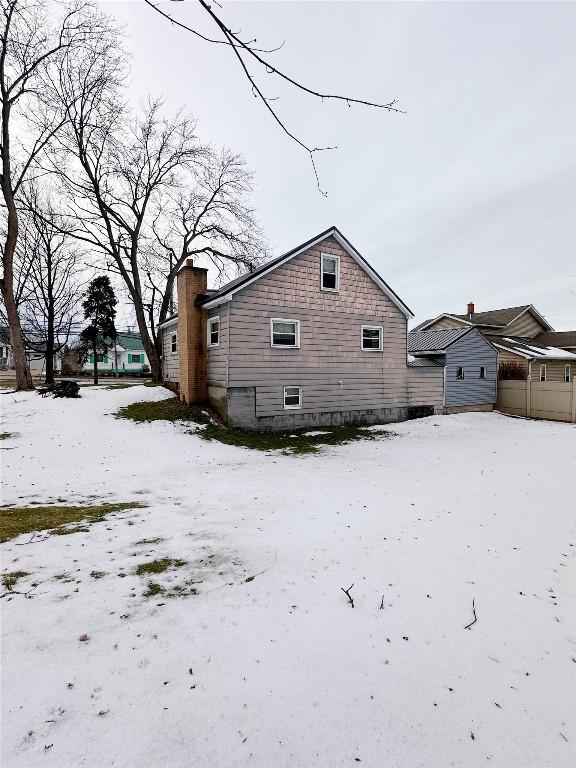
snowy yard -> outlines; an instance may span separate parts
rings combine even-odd
[[[2,572],[28,571],[14,589],[25,594],[7,594],[2,600],[2,765],[6,768],[67,767],[338,768],[357,765],[375,768],[440,768],[494,765],[503,768],[567,768],[576,764],[575,480],[576,432],[573,425],[512,419],[493,413],[430,418],[392,426],[396,437],[325,448],[317,455],[287,456],[206,442],[181,425],[165,422],[137,424],[112,417],[119,407],[135,401],[168,397],[165,389],[137,387],[112,391],[87,387],[79,400],[44,400],[33,394],[2,394],[2,430],[14,436],[1,442],[3,504],[137,502],[148,506],[116,513],[80,532],[33,541],[25,534],[2,545]],[[165,557],[178,562],[158,575],[136,575],[136,567]],[[341,589],[352,585],[353,609]]]

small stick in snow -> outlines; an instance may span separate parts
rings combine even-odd
[[[475,598],[473,598],[472,605],[474,618],[472,622],[471,622],[463,628],[466,629],[470,629],[472,625],[476,623],[477,619],[477,617],[475,609]]]
[[[352,608],[354,608],[354,601],[350,594],[349,594],[354,585],[354,583],[347,589],[341,588],[341,589],[347,596]]]
[[[382,595],[381,603],[379,608],[381,611],[384,607],[384,595]]]

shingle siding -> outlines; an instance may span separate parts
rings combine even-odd
[[[283,388],[288,385],[302,386],[302,407],[297,413],[304,413],[404,406],[410,404],[409,381],[416,379],[406,365],[406,317],[334,239],[328,239],[293,259],[238,293],[229,304],[230,323],[229,372],[228,387],[256,387],[256,416],[284,415]],[[274,317],[299,320],[300,324],[300,349],[286,349],[270,347],[270,320]],[[340,292],[331,293],[320,291],[320,257],[322,253],[340,256]],[[374,352],[361,349],[361,325],[383,326],[383,350]],[[437,381],[442,372],[436,371],[418,378],[411,391],[416,396],[429,380]],[[436,385],[431,390],[435,404],[441,404]],[[431,396],[421,393],[428,403]]]

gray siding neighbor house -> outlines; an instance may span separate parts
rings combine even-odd
[[[468,327],[431,331],[412,331],[408,337],[408,352],[418,359],[427,359],[442,364],[444,371],[444,405],[447,413],[453,413],[462,410],[491,410],[497,399],[498,350],[475,327]]]
[[[186,402],[209,402],[229,425],[251,429],[276,429],[351,423],[386,423],[435,413],[443,408],[443,368],[433,361],[408,362],[407,355],[407,320],[413,316],[409,308],[334,226],[280,257],[240,277],[217,290],[207,290],[207,271],[188,262],[178,275],[178,314],[161,325],[164,379],[178,386],[180,398]]]

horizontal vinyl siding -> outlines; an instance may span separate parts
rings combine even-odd
[[[514,321],[506,327],[505,332],[501,332],[501,335],[508,336],[528,337],[533,338],[539,333],[546,330],[534,316],[530,311],[526,311],[521,317]]]
[[[437,321],[431,324],[422,330],[427,331],[432,331],[449,329],[462,328],[469,327],[465,323],[461,321],[456,319],[446,318],[442,318]]]
[[[178,325],[176,319],[174,323],[168,326],[164,326],[160,329],[162,346],[162,365],[163,379],[167,381],[178,382],[179,378],[179,357],[178,353],[172,353],[171,348],[171,335],[177,332]]]
[[[409,404],[406,358],[406,342],[407,322],[405,316],[336,242],[330,239],[297,257],[236,295],[230,304],[230,332],[229,387],[256,387],[256,416],[271,416],[285,413],[283,402],[283,386],[294,385],[302,386],[302,408],[296,412],[304,413],[402,406]],[[295,319],[300,321],[300,349],[286,349],[270,347],[270,322],[271,318]],[[326,293],[320,290],[320,253],[333,254],[340,256],[340,292]],[[383,351],[372,352],[361,350],[361,325],[383,326]]]
[[[208,320],[213,317],[220,316],[220,328],[219,343],[218,347],[208,347],[206,342],[208,365],[207,371],[208,375],[208,386],[227,386],[228,372],[229,318],[229,304],[224,304],[208,311]]]
[[[497,379],[498,355],[496,351],[481,335],[478,331],[473,330],[447,348],[446,355],[446,406],[457,406],[496,403],[497,395]],[[464,366],[465,380],[456,379],[457,370],[458,366]],[[480,379],[480,366],[486,366],[486,380]]]

